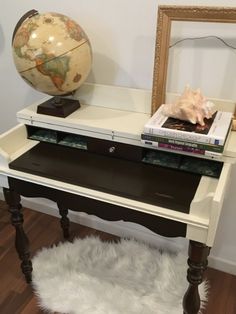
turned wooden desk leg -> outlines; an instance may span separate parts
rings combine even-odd
[[[69,233],[69,228],[70,222],[68,216],[67,218],[68,213],[68,209],[63,206],[64,205],[57,204],[59,209],[59,212],[61,216],[61,220],[60,221],[63,232],[63,235],[65,239],[69,238],[70,234]]]
[[[209,254],[210,248],[204,244],[190,240],[189,245],[189,254],[188,263],[189,267],[187,273],[187,279],[189,283],[189,286],[184,296],[183,300],[183,304],[184,314],[198,314],[200,307],[200,298],[198,288],[199,284],[201,284],[203,280],[204,271],[206,270],[207,266],[207,258]]]
[[[15,240],[15,247],[21,261],[21,267],[22,271],[25,276],[27,283],[30,283],[32,279],[32,263],[30,259],[29,242],[23,228],[23,215],[21,212],[20,195],[15,192],[15,191],[9,189],[3,188],[5,200],[9,207],[9,211],[11,214],[11,222],[12,224],[15,228],[16,233]]]

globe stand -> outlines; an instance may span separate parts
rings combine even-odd
[[[66,117],[75,111],[79,108],[80,108],[80,104],[78,100],[65,98],[58,96],[56,96],[38,105],[37,109],[37,113],[42,114],[54,116],[61,117],[65,118]]]

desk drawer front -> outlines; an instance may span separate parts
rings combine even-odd
[[[81,149],[100,154],[109,155],[110,157],[114,157],[121,158],[134,161],[142,161],[142,147],[131,145],[126,144],[113,141],[103,140],[96,138],[89,137],[60,131],[31,126],[27,126],[27,131],[29,139],[37,140],[43,142],[51,143],[64,146],[72,147],[77,149]]]
[[[87,143],[88,151],[106,155],[113,157],[122,158],[135,161],[141,161],[142,159],[142,147],[131,145],[116,142],[104,140],[93,138],[89,138]]]

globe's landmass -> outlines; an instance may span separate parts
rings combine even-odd
[[[39,14],[36,10],[37,14],[25,19],[17,29],[14,35],[12,44],[13,48],[13,56],[16,68],[23,79],[33,87],[42,92],[52,95],[63,95],[68,94],[76,90],[84,81],[87,77],[90,71],[92,62],[92,49],[88,37],[78,23],[66,16],[61,14],[52,12]]]

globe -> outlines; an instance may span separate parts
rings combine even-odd
[[[68,17],[62,14],[52,12],[40,14],[35,10],[31,10],[24,15],[17,24],[13,35],[12,46],[14,63],[18,72],[25,81],[38,91],[51,95],[67,95],[77,90],[85,80],[90,72],[92,61],[92,51],[89,39],[80,25]]]

